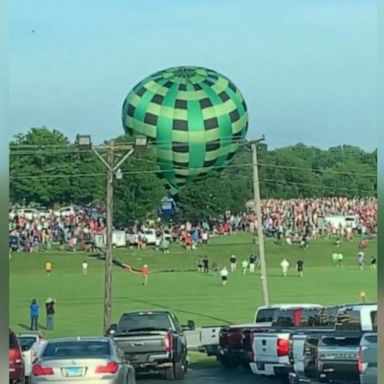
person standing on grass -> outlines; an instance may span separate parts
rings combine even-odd
[[[361,271],[362,270],[364,269],[364,256],[365,256],[363,251],[361,249],[358,253],[358,265]]]
[[[235,254],[232,254],[230,257],[229,262],[230,260],[230,266],[231,272],[235,272],[237,268],[237,258]]]
[[[48,298],[46,301],[45,305],[46,309],[46,329],[49,330],[53,330],[54,328],[55,307],[55,300],[51,299],[53,298]]]
[[[85,276],[87,274],[88,266],[87,260],[84,260],[82,264],[82,271]]]
[[[245,258],[242,262],[242,266],[243,274],[245,275],[247,273],[248,269],[248,260],[245,260]]]
[[[197,262],[197,266],[198,272],[203,273],[203,257],[200,255],[198,258]]]
[[[52,262],[49,260],[48,259],[45,263],[45,270],[48,276],[50,276],[50,275],[52,271]]]
[[[228,271],[226,267],[224,266],[220,271],[221,281],[222,279],[222,285],[225,286],[227,284],[229,271]]]
[[[333,253],[332,254],[332,259],[334,264],[338,265],[338,254],[339,253],[335,252]]]
[[[343,267],[343,262],[344,256],[340,251],[337,255],[337,265]]]
[[[202,260],[203,264],[203,272],[204,274],[208,274],[209,272],[209,261],[207,256],[205,255]]]
[[[376,258],[373,256],[371,256],[371,260],[370,265],[371,269],[374,270],[376,269]]]
[[[286,277],[288,272],[288,269],[290,265],[287,259],[285,257],[280,264],[280,265],[282,269],[282,273],[284,277]]]
[[[304,263],[300,258],[296,263],[296,268],[298,273],[300,277],[303,277],[303,269]]]
[[[36,299],[34,299],[31,301],[30,308],[30,319],[31,321],[30,326],[31,331],[39,329],[38,328],[38,320],[40,312],[40,309],[39,304],[38,304]]]
[[[148,283],[148,279],[149,273],[150,273],[149,268],[147,264],[146,264],[142,267],[141,272],[141,273],[143,277],[143,284],[145,287]]]
[[[249,271],[250,273],[254,273],[255,271],[256,256],[252,254],[249,259]]]

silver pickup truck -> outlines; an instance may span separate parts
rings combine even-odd
[[[377,333],[367,333],[362,336],[358,353],[358,369],[360,376],[360,384],[377,384]]]

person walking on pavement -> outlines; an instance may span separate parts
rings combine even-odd
[[[46,329],[49,330],[53,330],[54,328],[55,307],[55,300],[51,298],[48,298],[46,301],[45,305],[46,309]]]
[[[235,254],[232,254],[230,257],[229,262],[230,260],[230,266],[231,272],[235,272],[237,268],[237,258]]]
[[[30,321],[31,319],[30,328],[32,330],[37,330],[38,328],[38,320],[40,312],[40,309],[39,304],[38,304],[36,299],[33,299],[30,305]]]

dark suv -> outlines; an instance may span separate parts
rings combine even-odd
[[[9,372],[10,384],[19,383],[25,384],[24,365],[23,358],[21,348],[17,338],[15,334],[12,330],[9,330]]]

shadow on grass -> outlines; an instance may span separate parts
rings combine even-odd
[[[30,326],[27,325],[22,323],[18,323],[17,325],[21,328],[25,330],[31,331],[31,332],[35,330],[31,330]],[[48,329],[44,326],[40,324],[38,324],[38,328],[37,331],[42,330],[46,330]]]

